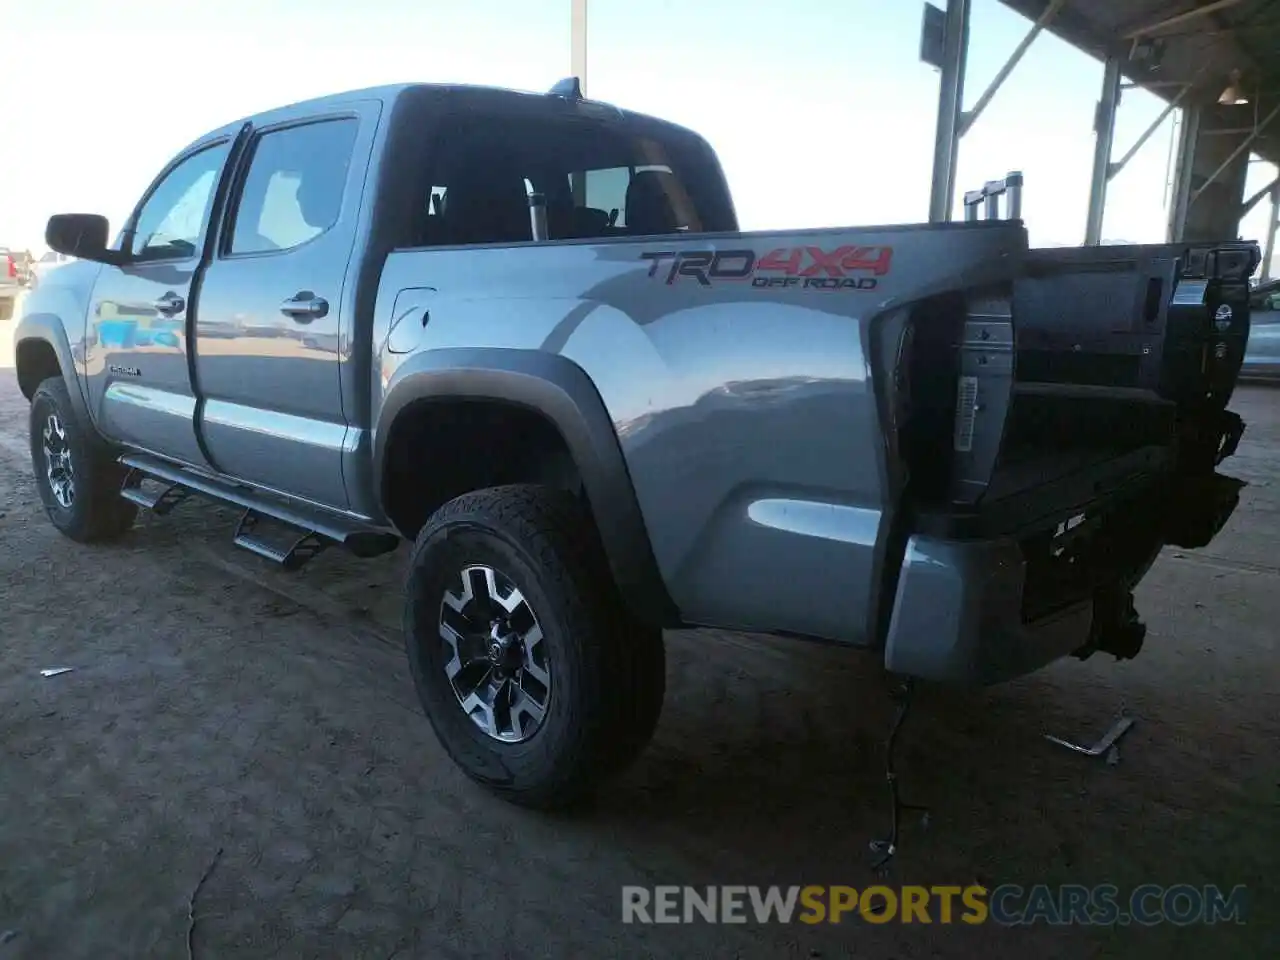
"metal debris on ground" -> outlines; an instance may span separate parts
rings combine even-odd
[[[76,668],[70,667],[59,667],[57,668],[46,668],[40,670],[40,675],[45,678],[58,676],[72,671]]]
[[[1075,752],[1092,757],[1106,755],[1109,766],[1118,763],[1119,755],[1116,745],[1119,740],[1136,722],[1132,716],[1123,715],[1093,747],[1084,746],[1047,734],[1043,735],[1046,740]]]

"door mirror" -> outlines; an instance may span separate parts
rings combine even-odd
[[[124,255],[119,251],[108,249],[108,221],[105,217],[94,214],[59,214],[51,217],[47,224],[45,238],[47,246],[55,252],[86,260],[118,265],[124,261]]]

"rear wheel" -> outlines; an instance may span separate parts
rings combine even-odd
[[[467,775],[515,803],[547,808],[572,803],[600,782],[629,765],[649,741],[661,708],[666,670],[661,631],[638,623],[621,604],[587,510],[571,495],[540,486],[516,485],[470,493],[445,504],[426,524],[415,543],[407,589],[406,636],[410,664],[420,701],[444,748]]]
[[[136,506],[119,495],[124,472],[100,438],[78,421],[66,384],[60,376],[42,382],[33,394],[29,423],[31,456],[37,486],[47,515],[58,530],[73,540],[85,543],[117,539],[131,527],[136,516]]]

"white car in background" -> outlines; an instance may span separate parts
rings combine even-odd
[[[52,269],[74,261],[76,258],[60,253],[49,251],[31,264],[31,274],[28,286],[32,289],[36,288]]]

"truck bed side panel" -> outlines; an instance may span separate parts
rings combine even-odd
[[[390,391],[401,361],[415,351],[486,346],[558,353],[580,365],[594,381],[618,436],[663,580],[685,620],[760,630],[790,631],[858,643],[871,640],[880,550],[896,498],[877,398],[887,372],[873,356],[876,330],[892,328],[912,302],[935,293],[1006,281],[1016,272],[1026,236],[1018,226],[943,227],[818,231],[402,251],[390,255],[382,277],[374,335],[381,366],[377,390]]]

